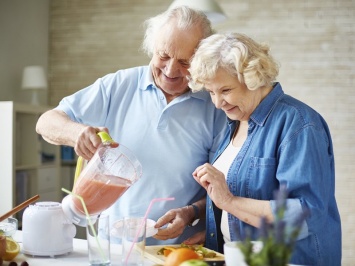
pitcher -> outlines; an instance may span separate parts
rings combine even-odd
[[[84,161],[82,157],[78,158],[74,182],[73,193],[82,197],[87,208],[88,213],[94,216],[99,214],[103,211],[108,208],[133,184],[140,179],[142,172],[142,168],[140,163],[129,149],[120,144],[117,148],[110,145],[114,142],[106,132],[100,132],[97,134],[101,137],[102,143],[95,153],[91,160],[83,167]],[[78,198],[68,195],[63,199],[62,204],[63,209],[67,217],[71,219],[76,224],[82,226],[86,226],[86,216],[81,202]]]

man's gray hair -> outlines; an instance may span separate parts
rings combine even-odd
[[[210,22],[205,14],[201,11],[195,10],[190,8],[186,6],[180,6],[175,8],[168,10],[154,17],[147,19],[144,23],[145,29],[145,34],[144,39],[142,45],[142,50],[151,58],[154,52],[154,48],[156,40],[159,40],[159,35],[160,29],[171,21],[171,20],[176,19],[177,28],[189,30],[192,27],[200,26],[203,34],[203,38],[210,36],[213,32]]]

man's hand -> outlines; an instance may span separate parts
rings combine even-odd
[[[154,228],[159,228],[158,233],[153,237],[157,239],[162,240],[172,239],[177,237],[182,234],[185,228],[190,222],[194,216],[193,210],[192,210],[186,206],[182,208],[174,209],[169,211],[164,215],[160,218],[158,220]],[[166,225],[168,225],[163,229],[159,229]]]
[[[204,244],[206,236],[206,232],[205,230],[200,232],[199,232],[195,234],[191,237],[185,240],[183,243],[187,245]]]
[[[99,132],[105,132],[109,134],[108,128],[104,127],[94,127],[72,121],[67,114],[60,110],[52,109],[41,115],[36,124],[36,132],[41,135],[46,142],[56,145],[65,145],[73,147],[77,155],[82,157],[87,160],[90,160],[102,142],[100,138],[97,134]],[[117,147],[119,143],[112,143],[111,147]]]
[[[75,142],[75,144],[74,149],[77,155],[82,157],[87,160],[90,160],[93,156],[97,149],[100,145],[102,143],[101,138],[96,134],[99,132],[103,131],[108,133],[108,129],[103,127],[93,127],[87,126],[82,129],[79,134]]]

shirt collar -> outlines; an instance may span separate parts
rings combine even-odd
[[[145,69],[143,81],[141,86],[139,87],[143,90],[146,90],[153,87],[156,87],[154,81],[151,69],[151,64],[148,65]]]
[[[263,126],[267,118],[278,101],[284,94],[284,93],[280,84],[280,83],[276,82],[274,85],[273,89],[271,91],[263,100],[257,107],[252,114],[250,118],[251,119],[257,124],[261,126]]]

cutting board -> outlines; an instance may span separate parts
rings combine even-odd
[[[157,252],[162,248],[166,246],[173,247],[181,247],[181,245],[156,245],[154,246],[146,246],[145,249],[145,257],[150,260],[158,264],[159,264],[163,265],[165,261],[166,257],[163,256],[165,255],[158,255]],[[215,261],[219,261],[219,260],[223,261],[224,259],[224,255],[220,253],[213,251],[214,252],[218,255],[217,256],[213,258],[205,258],[206,261],[210,261],[208,260]],[[208,250],[210,249],[205,248]]]

